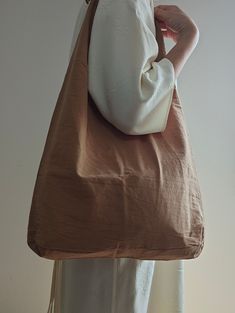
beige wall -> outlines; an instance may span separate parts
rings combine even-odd
[[[0,311],[6,313],[45,313],[48,305],[53,261],[40,258],[29,249],[26,243],[26,231],[31,198],[37,170],[48,126],[67,66],[73,32],[81,0],[21,1],[12,0],[6,1],[0,0],[1,81],[0,88],[1,120],[0,126],[1,150],[0,158],[1,162],[1,217],[0,234],[1,256],[0,283]],[[235,255],[234,246],[235,230],[234,223],[235,215],[234,211],[235,195],[234,189],[235,171],[235,147],[234,143],[235,127],[234,118],[235,114],[234,83],[235,62],[233,57],[235,48],[233,37],[235,4],[234,0],[218,1],[202,1],[183,0],[170,3],[159,0],[159,4],[177,4],[194,18],[200,30],[200,40],[196,49],[184,68],[178,80],[179,90],[186,117],[204,198],[204,206],[206,221],[206,234],[204,251],[198,259],[185,261],[185,313],[234,313],[234,303]]]

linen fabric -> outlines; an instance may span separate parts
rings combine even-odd
[[[126,312],[131,313],[135,312],[146,313],[166,312],[177,313],[183,313],[184,299],[184,260],[162,261],[142,260],[127,258],[106,259],[106,258],[59,260],[54,261],[54,267],[59,268],[53,276],[51,288],[52,292],[48,313],[74,313],[93,312],[122,313]],[[122,79],[122,73],[110,71],[102,72],[91,70],[96,58],[96,51],[92,50],[90,44],[89,55],[89,77],[94,81],[105,78],[108,85],[111,78],[118,80]],[[74,30],[69,57],[70,60],[87,8],[88,4],[84,1],[81,6],[79,12]],[[101,45],[106,46],[106,38],[100,34],[96,27],[92,29],[92,38],[93,42],[100,41]],[[159,75],[165,70],[167,74],[160,78],[165,80],[169,77],[168,86],[170,86],[174,76],[170,76],[171,68],[162,67],[158,74]],[[104,49],[100,56],[102,64],[110,68],[112,64],[107,62],[107,55],[111,52]],[[152,25],[152,15],[148,13],[146,21],[145,19],[146,15],[140,15],[144,23]],[[127,53],[133,54],[132,45],[134,44],[127,41],[123,43],[126,46],[130,45]],[[97,99],[100,92],[97,88],[93,88],[92,93],[93,98]],[[121,36],[122,35],[113,28],[113,37]],[[158,89],[158,98],[162,98],[164,90]],[[108,88],[102,88],[104,99]],[[119,55],[118,46],[115,52],[117,58]],[[99,22],[99,15],[97,14],[94,19]],[[140,46],[135,45],[134,50]],[[111,122],[109,116],[105,117]],[[129,91],[133,92],[130,85]],[[131,19],[129,23],[135,23]],[[95,43],[91,46],[95,49]],[[90,85],[88,90],[91,92]],[[99,5],[103,2],[100,0]],[[167,100],[165,105],[168,106]],[[122,19],[125,17],[120,15]]]
[[[94,259],[60,260],[54,261],[50,301],[47,313],[87,313],[91,312],[102,313],[154,313],[158,312],[165,313],[184,313],[184,293],[183,260],[164,261],[142,260],[127,258],[106,259],[104,258],[92,258]]]
[[[34,252],[43,257],[51,259],[95,258],[100,257],[111,258],[128,257],[140,259],[169,260],[195,258],[201,253],[204,243],[204,224],[201,193],[182,109],[176,88],[174,88],[166,126],[163,131],[139,135],[133,135],[145,119],[141,118],[133,119],[126,134],[112,124],[100,114],[95,102],[88,90],[88,56],[90,37],[92,33],[92,24],[99,0],[91,0],[74,49],[51,122],[36,181],[28,225],[28,244]],[[165,55],[164,41],[158,26],[155,33],[159,48],[156,60],[158,63]],[[160,113],[166,106],[158,101],[156,106]]]
[[[177,313],[183,313],[184,291],[184,260],[162,261],[142,260],[127,258],[105,259],[107,258],[88,259],[58,260],[54,262],[54,267],[58,267],[60,271],[56,270],[56,277],[53,275],[52,286],[55,290],[50,300],[49,313],[74,313],[93,312],[122,313],[126,312],[131,313],[135,312],[146,313],[166,312]],[[122,79],[122,73],[119,71],[97,71],[93,70],[91,64],[94,64],[96,59],[96,51],[91,49],[96,47],[95,42],[99,41],[100,45],[107,46],[106,37],[101,35],[97,28],[93,28],[92,35],[93,45],[90,45],[89,52],[89,78],[94,82],[105,79],[108,85],[111,78],[117,81]],[[78,15],[73,35],[69,59],[70,60],[87,8],[87,3],[83,2]],[[166,67],[162,67],[158,74],[159,76],[165,70],[167,73],[160,78],[165,80],[169,79],[168,86],[170,86],[173,79],[171,68]],[[112,63],[107,62],[107,56],[111,52],[104,49],[100,56],[101,62],[104,66],[111,68]],[[142,22],[152,25],[152,15],[148,13],[146,21],[146,14],[141,14]],[[138,43],[132,51],[132,43],[126,41],[122,43],[129,48],[126,52],[132,54],[134,50],[139,48]],[[99,89],[93,88],[92,93],[92,97],[97,99],[100,93]],[[116,38],[123,35],[114,28],[112,28],[113,34]],[[159,88],[157,96],[161,99],[165,91]],[[116,61],[123,61],[118,59],[119,54],[118,45],[115,53],[117,58]],[[96,23],[100,23],[98,13],[95,17]],[[104,98],[108,88],[102,88]],[[117,11],[121,18],[128,17],[122,15]],[[133,24],[136,22],[129,19],[129,23]],[[107,114],[106,119],[112,122]],[[144,34],[142,34],[139,40],[142,40]],[[131,85],[128,90],[132,92]],[[168,103],[166,100],[165,104],[167,107]],[[152,45],[157,45],[154,41]],[[88,90],[91,92],[90,85]],[[103,2],[100,0],[99,5]]]

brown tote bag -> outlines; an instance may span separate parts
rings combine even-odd
[[[74,49],[52,117],[34,188],[28,224],[27,244],[36,254],[47,259],[112,258],[126,257],[139,259],[170,260],[196,258],[201,253],[204,243],[204,217],[201,193],[185,123],[181,104],[175,87],[165,131],[141,135],[127,135],[115,127],[102,116],[88,91],[88,56],[89,42],[93,19],[99,0],[91,0]],[[156,26],[159,53],[156,62],[165,56],[164,42],[160,27]]]

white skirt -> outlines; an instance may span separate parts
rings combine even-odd
[[[47,313],[183,313],[183,260],[166,261],[144,260],[125,258],[108,259],[104,258],[94,258],[92,259],[75,259],[54,261],[53,277],[51,288],[51,295],[49,307]]]

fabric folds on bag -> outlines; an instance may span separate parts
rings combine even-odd
[[[88,91],[88,53],[92,23],[99,0],[91,0],[74,49],[52,117],[36,179],[29,218],[27,240],[29,247],[38,255],[47,259],[110,258],[128,257],[132,258],[160,260],[191,259],[199,256],[204,246],[204,218],[201,193],[191,146],[177,89],[175,87],[165,131],[142,135],[127,135],[116,128],[102,116]],[[159,49],[157,61],[165,56],[165,47],[160,27],[155,27]]]

